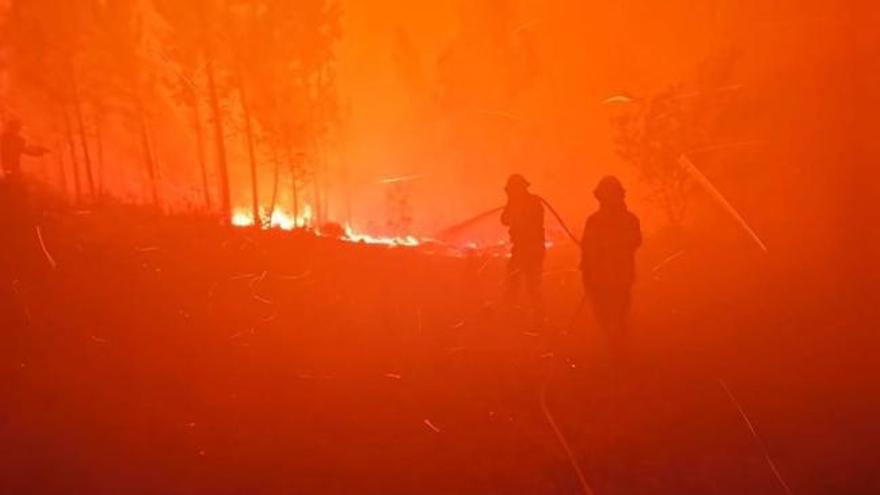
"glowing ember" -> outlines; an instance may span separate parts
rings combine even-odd
[[[400,237],[378,236],[374,236],[367,234],[356,233],[351,226],[346,224],[344,228],[345,233],[343,239],[352,242],[362,242],[370,244],[379,244],[391,246],[417,246],[421,243],[418,239],[410,235]]]

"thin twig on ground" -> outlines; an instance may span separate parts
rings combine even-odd
[[[57,264],[54,258],[49,252],[47,248],[42,234],[41,228],[38,224],[35,228],[38,239],[43,253],[52,269],[57,269]]]
[[[792,495],[792,491],[782,476],[774,462],[770,456],[767,448],[761,437],[758,434],[755,428],[739,402],[732,393],[723,380],[719,378],[718,382],[725,392],[731,402],[737,410],[748,428],[752,436],[760,448],[765,459],[769,467],[777,480],[788,495]]]
[[[584,495],[594,495],[595,493],[591,488],[586,479],[565,437],[560,429],[557,425],[546,403],[546,396],[547,382],[549,382],[549,376],[540,389],[540,403],[542,411],[547,421],[551,427],[557,439],[564,451],[577,477]]]

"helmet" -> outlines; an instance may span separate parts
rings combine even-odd
[[[531,184],[525,179],[523,175],[517,173],[509,176],[505,188],[506,191],[519,190],[523,190],[527,189]]]
[[[601,179],[594,191],[594,196],[601,202],[605,202],[622,201],[625,196],[625,190],[619,180],[613,176],[606,176]]]

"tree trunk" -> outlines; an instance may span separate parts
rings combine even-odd
[[[349,172],[349,168],[347,158],[347,154],[343,161],[344,167],[343,178],[345,190],[345,197],[346,223],[350,225],[352,221],[352,212],[351,189],[351,184]]]
[[[141,102],[138,98],[137,106],[140,134],[144,164],[147,171],[149,181],[150,193],[152,198],[153,204],[156,208],[160,207],[155,166],[154,159],[150,142],[145,113]]]
[[[321,124],[321,93],[322,71],[319,70],[314,80],[314,85],[315,103],[309,106],[309,116],[310,128],[316,132],[312,133],[311,145],[312,157],[312,179],[313,201],[312,205],[314,217],[320,225],[323,214],[322,209],[322,202],[320,192],[320,182],[322,172],[320,162],[320,144],[317,130]]]
[[[90,197],[94,200],[96,195],[95,184],[92,169],[90,152],[85,127],[81,103],[75,77],[70,77],[73,85],[74,110],[78,128],[78,132],[84,160],[84,164]]]
[[[250,110],[244,83],[240,81],[239,90],[241,103],[245,124],[246,142],[248,153],[251,176],[252,194],[252,212],[255,226],[259,227],[260,223],[257,166],[254,148],[254,140],[252,124],[250,116]]]
[[[298,169],[295,158],[288,144],[287,152],[290,170],[292,190],[293,213],[295,221],[295,226],[298,226],[299,211],[298,196],[298,186],[297,181],[298,177]]]
[[[56,141],[55,149],[60,151],[56,153],[60,186],[64,198],[68,199],[68,190],[67,179],[65,170],[64,155],[61,151],[63,144],[63,139],[57,136]]]
[[[347,102],[344,108],[344,116],[340,130],[340,143],[342,155],[340,163],[344,190],[345,214],[345,222],[350,225],[352,221],[351,184],[350,167],[350,123],[352,120],[351,104]]]
[[[313,161],[312,187],[313,201],[313,205],[312,205],[314,217],[320,225],[323,213],[321,210],[322,202],[320,192],[320,164]]]
[[[101,119],[96,117],[95,126],[95,136],[97,152],[97,184],[98,196],[102,197],[104,193],[105,180],[104,156],[103,137]]]
[[[67,109],[67,105],[62,105],[62,111],[65,128],[66,139],[70,153],[72,167],[73,171],[74,187],[74,197],[75,203],[79,203],[81,199],[81,188],[79,174],[79,169],[78,160],[76,154],[76,147],[69,115]]]
[[[271,221],[277,206],[277,199],[279,187],[280,165],[280,161],[278,156],[277,147],[271,146],[274,169],[273,186],[269,211],[270,227],[271,225]]]
[[[329,183],[330,185],[329,172],[329,159],[327,155],[327,151],[326,146],[321,146],[321,160],[322,176],[321,185],[322,211],[321,224],[327,221],[329,217],[329,194],[330,190]]]
[[[160,200],[161,198],[161,162],[159,150],[160,150],[156,142],[154,130],[150,123],[148,116],[144,113],[144,120],[148,145],[152,159],[154,180],[156,192],[155,195],[157,199],[157,206],[161,208],[162,205]]]
[[[209,95],[213,121],[214,133],[220,179],[221,181],[221,205],[223,214],[227,223],[231,222],[232,212],[230,198],[230,189],[223,126],[223,118],[219,103],[214,72],[213,63],[210,59],[206,66],[207,76],[209,87]]]
[[[194,101],[192,106],[193,112],[193,125],[196,136],[197,152],[199,164],[201,172],[205,207],[209,212],[211,209],[211,203],[210,190],[208,178],[204,138],[204,131],[202,125],[202,121],[200,107],[200,103],[196,95],[194,95]]]

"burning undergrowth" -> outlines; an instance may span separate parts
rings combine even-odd
[[[413,248],[432,253],[454,256],[462,256],[477,253],[499,256],[505,256],[509,246],[508,242],[499,235],[497,242],[488,242],[461,238],[461,236],[447,237],[443,233],[435,238],[413,234],[392,235],[368,233],[356,228],[350,223],[325,222],[320,225],[316,222],[311,205],[305,205],[298,214],[282,209],[277,208],[270,212],[266,211],[261,212],[261,218],[256,223],[253,213],[247,208],[242,207],[234,209],[230,223],[235,228],[253,228],[257,226],[262,230],[276,230],[288,232],[297,230],[311,233],[320,237],[336,239],[346,242],[401,248]]]

